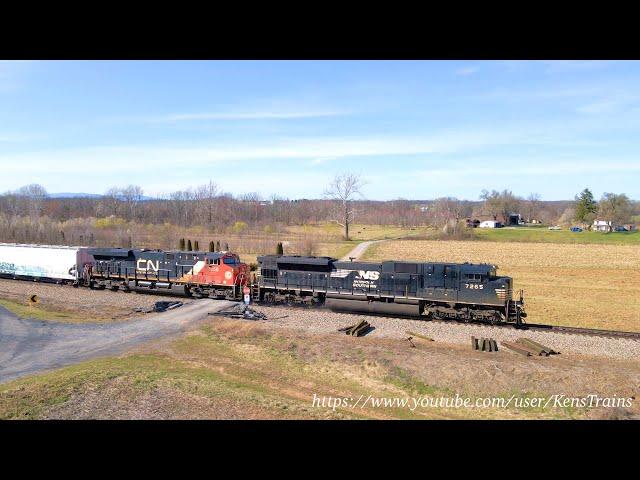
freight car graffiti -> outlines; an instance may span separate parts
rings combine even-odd
[[[15,264],[6,262],[0,262],[0,273],[10,274],[14,274],[16,269]]]
[[[15,269],[14,274],[20,276],[43,277],[48,277],[47,272],[44,268],[36,266],[28,265],[18,265]]]

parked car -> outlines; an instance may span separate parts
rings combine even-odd
[[[582,232],[583,230],[583,229],[577,226],[574,226],[570,228],[571,232]]]
[[[557,226],[552,226],[548,227],[548,230],[561,230],[561,227],[556,225]]]
[[[618,226],[614,228],[615,233],[616,232],[627,232],[628,230],[623,226]]]

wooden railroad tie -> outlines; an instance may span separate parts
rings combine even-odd
[[[502,342],[503,345],[509,349],[525,356],[548,356],[558,354],[560,353],[528,338],[520,338],[513,342]]]
[[[338,329],[339,332],[345,332],[345,334],[358,337],[366,334],[374,328],[370,325],[367,321],[363,320],[357,324],[342,328]]]
[[[404,332],[408,335],[409,335],[406,339],[412,348],[416,348],[416,345],[414,344],[414,340],[419,342],[420,343],[430,342],[434,342],[434,338],[429,337],[415,332],[409,331]]]
[[[472,335],[471,340],[472,349],[474,350],[490,352],[498,352],[498,345],[495,339],[482,337],[478,338]]]

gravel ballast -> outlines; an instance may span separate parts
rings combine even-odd
[[[57,285],[53,283],[45,283],[6,279],[0,279],[0,298],[26,304],[28,299],[32,295],[37,295],[41,306],[46,309],[69,312],[81,317],[86,317],[87,322],[95,318],[104,319],[126,319],[134,315],[141,315],[133,313],[135,308],[150,309],[157,301],[191,301],[185,297],[154,294],[104,290],[93,290],[83,287],[77,288],[67,285]]]
[[[435,322],[387,317],[372,316],[333,312],[326,309],[294,307],[290,308],[279,306],[260,306],[252,305],[253,309],[265,313],[268,318],[267,322],[277,327],[292,328],[301,328],[310,333],[325,333],[334,332],[339,335],[338,329],[366,320],[375,328],[369,335],[390,338],[406,338],[410,336],[405,332],[410,331],[425,335],[441,343],[469,345],[471,336],[494,338],[499,344],[504,341],[514,341],[519,338],[526,337],[550,347],[562,354],[578,354],[621,359],[640,359],[640,341],[635,340],[579,335],[555,332],[525,331],[507,327],[497,327],[451,322]],[[506,348],[499,345],[499,350],[514,353]]]

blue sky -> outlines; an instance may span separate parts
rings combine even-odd
[[[568,199],[587,186],[598,196],[611,190],[639,200],[640,62],[593,61],[166,61],[50,61],[0,62],[0,192],[33,182],[43,184],[49,192],[103,192],[113,185],[137,184],[153,196],[214,180],[226,192],[319,198],[335,172],[350,171],[361,173],[367,183],[362,192],[369,199],[427,199],[445,196],[476,200],[482,189],[509,189],[522,197],[536,191],[546,200]]]

